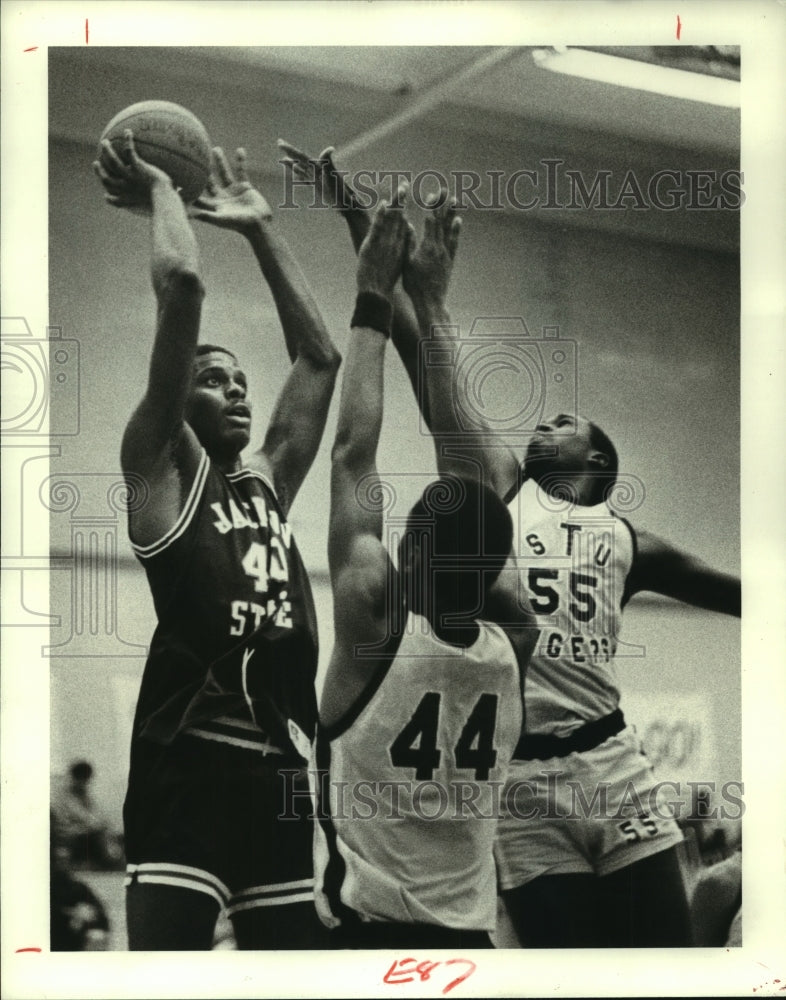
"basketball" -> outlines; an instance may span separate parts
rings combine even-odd
[[[172,180],[185,203],[192,202],[201,194],[209,178],[211,157],[211,142],[205,127],[195,115],[180,105],[166,101],[145,101],[131,105],[112,118],[101,135],[101,140],[108,139],[117,153],[121,153],[125,130],[130,129],[133,133],[135,147],[140,158],[164,170]]]

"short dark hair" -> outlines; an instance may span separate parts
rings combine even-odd
[[[408,515],[405,537],[420,550],[427,567],[450,572],[457,577],[471,577],[477,581],[482,570],[483,589],[487,590],[501,572],[511,552],[513,537],[512,519],[506,506],[493,490],[477,481],[456,477],[444,476],[428,485]]]
[[[221,346],[217,345],[204,343],[197,346],[195,353],[195,358],[212,353],[223,353],[233,358],[236,365],[238,362],[238,358],[234,352]]]
[[[593,492],[593,503],[599,503],[607,500],[617,480],[619,465],[618,453],[613,443],[609,437],[598,425],[589,421],[591,447],[607,456],[608,462],[602,472],[597,475]]]

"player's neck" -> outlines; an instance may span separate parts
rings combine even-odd
[[[211,454],[210,458],[213,465],[226,475],[227,474],[237,472],[243,468],[241,460],[239,455],[229,456],[215,454]]]

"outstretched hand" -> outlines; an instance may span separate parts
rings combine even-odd
[[[346,171],[340,171],[335,165],[333,158],[335,150],[332,146],[327,147],[316,157],[311,157],[286,141],[279,139],[277,145],[286,156],[284,163],[298,180],[314,184],[314,207],[331,207],[343,212],[362,208],[356,193],[345,178]]]
[[[272,212],[266,200],[248,179],[246,151],[242,148],[236,149],[234,170],[230,167],[222,147],[215,147],[212,152],[212,164],[211,175],[205,190],[193,203],[189,212],[190,217],[219,227],[245,233],[256,224],[272,218]]]
[[[119,155],[108,138],[102,140],[100,158],[92,164],[94,170],[104,188],[106,201],[115,207],[127,209],[137,214],[148,214],[151,209],[151,190],[154,184],[161,183],[174,187],[165,171],[141,159],[136,151],[132,131],[127,129],[124,133],[123,143]]]
[[[414,238],[410,241],[402,273],[403,286],[415,304],[444,305],[453,266],[462,221],[456,214],[457,207],[455,201],[447,199],[447,191],[443,188],[438,196],[432,197],[426,205],[427,212],[424,223],[424,233],[419,245]]]
[[[399,188],[390,205],[383,201],[375,213],[372,225],[359,250],[357,274],[358,292],[374,292],[389,298],[401,273],[408,245],[412,235],[412,229],[404,212],[404,204],[408,190],[405,184]]]

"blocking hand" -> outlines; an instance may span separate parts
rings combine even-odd
[[[223,228],[244,232],[260,222],[272,218],[272,212],[265,198],[248,180],[245,149],[237,148],[235,155],[235,167],[233,172],[221,147],[215,147],[213,151],[211,175],[205,191],[193,204],[189,212],[190,217]]]
[[[412,235],[412,229],[404,213],[404,203],[407,193],[407,185],[401,185],[390,205],[383,201],[376,211],[372,225],[359,250],[357,274],[358,292],[374,292],[389,298],[401,273],[408,244]]]
[[[360,208],[356,193],[345,178],[345,172],[337,169],[333,160],[334,146],[327,147],[316,158],[311,157],[286,141],[279,139],[277,145],[287,158],[284,162],[297,179],[314,183],[314,203],[316,207],[328,206],[344,212]]]
[[[456,216],[456,202],[448,199],[446,190],[442,189],[438,197],[433,197],[426,205],[427,213],[424,224],[423,239],[417,244],[414,238],[410,241],[402,272],[402,280],[404,288],[416,304],[443,305],[445,300],[455,257],[462,220]]]

